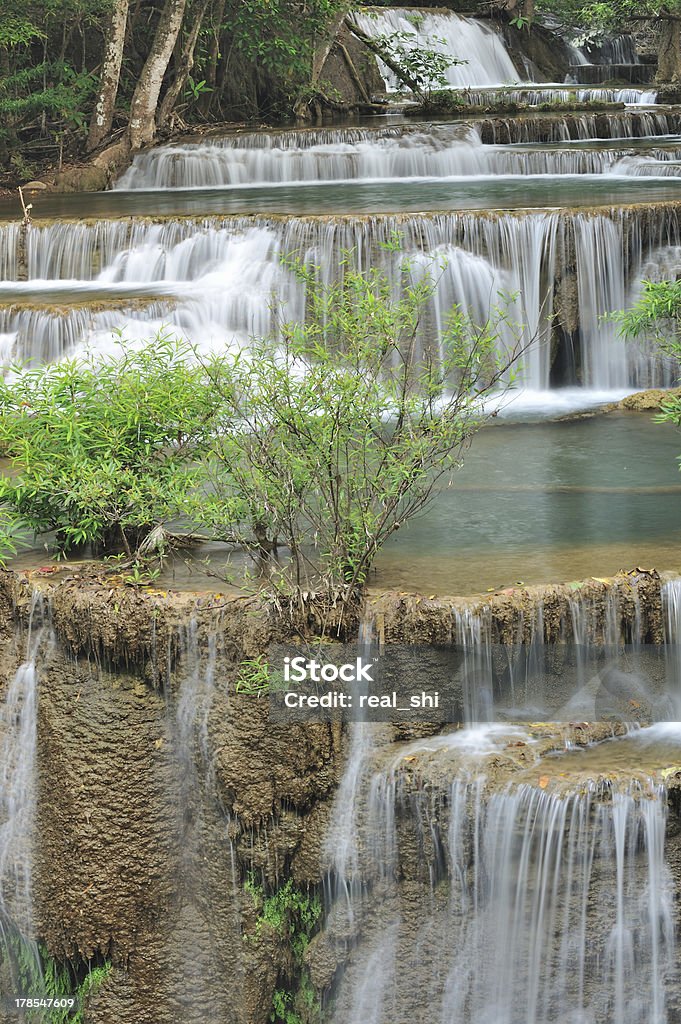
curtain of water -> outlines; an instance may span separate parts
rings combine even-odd
[[[403,758],[396,758],[390,767],[372,776],[364,790],[366,807],[360,841],[365,892],[347,968],[334,993],[334,1024],[364,1024],[366,1013],[374,1024],[452,1024],[553,1024],[667,1024],[667,990],[676,977],[671,878],[664,857],[667,793],[653,783],[618,783],[553,793],[525,785],[490,793],[482,762],[477,773],[457,775],[447,795],[431,795],[402,773]],[[430,853],[429,884],[418,886],[403,875],[414,846]],[[409,762],[416,744],[402,752]]]
[[[520,385],[535,391],[549,388],[553,345],[553,295],[564,247],[575,246],[578,310],[566,308],[566,315],[580,322],[582,386],[599,391],[668,384],[676,370],[650,348],[624,344],[604,315],[626,305],[644,261],[656,258],[658,239],[666,253],[680,241],[676,217],[662,209],[653,227],[637,212],[602,214],[539,212],[500,215],[463,213],[347,218],[292,218],[284,222],[262,218],[185,219],[155,224],[142,221],[83,224],[57,223],[31,231],[29,238],[30,285],[48,296],[62,288],[92,302],[103,294],[150,296],[146,308],[130,312],[129,296],[120,310],[108,309],[88,317],[78,311],[68,316],[41,309],[14,308],[1,325],[6,350],[40,360],[78,341],[113,352],[121,342],[111,330],[120,325],[127,340],[146,340],[165,326],[207,348],[220,348],[272,333],[277,322],[305,316],[305,286],[282,262],[282,255],[297,255],[326,281],[338,276],[343,252],[351,250],[359,268],[381,262],[399,287],[399,263],[380,247],[398,232],[416,270],[433,269],[438,284],[422,342],[429,345],[455,304],[481,322],[498,306],[507,318],[500,325],[500,348],[510,350],[520,334],[527,347],[517,367]],[[172,310],[156,296],[172,296]]]
[[[35,591],[30,614],[26,661],[22,663],[9,683],[0,706],[0,963],[5,962],[17,995],[22,995],[21,980],[28,974],[33,984],[37,985],[42,973],[34,928],[32,881],[37,800],[37,784],[38,673],[36,663],[41,645],[46,639],[43,624],[45,610],[42,595]]]
[[[400,35],[406,47],[424,47],[445,53],[456,61],[445,73],[449,87],[466,88],[518,81],[519,74],[508,53],[501,35],[489,26],[473,20],[453,15],[420,12],[410,17],[409,12],[387,9],[369,14],[353,13],[354,22],[365,34],[373,38]],[[405,88],[379,59],[379,66],[389,92]]]

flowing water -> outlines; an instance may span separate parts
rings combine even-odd
[[[447,77],[474,113],[445,123],[414,123],[397,112],[353,126],[232,133],[183,141],[141,153],[107,194],[34,197],[35,222],[24,232],[13,199],[0,201],[0,359],[45,362],[88,346],[113,353],[122,336],[135,342],[168,330],[208,348],[247,344],[249,336],[272,333],[279,317],[303,318],[307,295],[281,259],[297,253],[327,281],[340,274],[344,250],[362,267],[379,262],[396,283],[403,277],[400,259],[383,247],[399,231],[415,275],[441,267],[421,344],[431,344],[454,303],[481,320],[500,302],[527,342],[515,398],[500,411],[501,425],[480,433],[453,488],[440,490],[431,511],[385,546],[372,583],[407,591],[468,593],[612,573],[626,566],[679,570],[677,432],[644,416],[613,415],[553,423],[546,419],[604,404],[638,388],[672,385],[679,369],[647,343],[626,346],[606,317],[639,295],[643,281],[681,275],[681,119],[676,109],[655,105],[656,92],[633,74],[623,86],[595,87],[592,68],[636,67],[630,36],[572,54],[570,83],[542,83],[532,62],[515,62],[496,27],[452,14],[383,9],[354,15],[358,29],[374,38],[399,31],[406,47],[428,40],[456,59]],[[674,927],[674,851],[666,848],[668,800],[665,772],[681,762],[678,727],[669,721],[584,749],[539,752],[538,714],[573,724],[597,717],[620,723],[623,692],[653,718],[679,718],[681,703],[681,584],[671,579],[661,588],[669,649],[648,691],[634,669],[603,668],[603,645],[640,649],[648,627],[636,595],[617,593],[601,609],[574,590],[560,624],[572,662],[548,682],[542,647],[551,610],[541,602],[516,628],[530,637],[520,675],[510,663],[500,674],[489,611],[474,601],[452,611],[452,637],[469,659],[460,680],[462,730],[394,745],[391,729],[365,720],[351,726],[345,767],[323,846],[326,902],[324,934],[339,968],[325,1001],[328,1020],[342,1024],[674,1024],[678,983]],[[211,921],[231,916],[236,945],[238,876],[228,820],[215,800],[210,723],[216,688],[216,649],[189,623],[181,645],[184,676],[166,706],[179,804],[174,810],[180,853],[176,891],[176,924],[169,946],[173,1013],[209,1020],[212,1000],[239,998],[239,951],[218,949]],[[8,683],[0,710],[0,926],[33,941],[31,877],[36,775],[37,673],[30,658]],[[593,101],[625,103],[624,109],[554,113],[530,109],[546,101]],[[494,101],[528,106],[522,114],[486,115]],[[401,88],[389,68],[381,66],[388,95]],[[499,347],[512,344],[515,328],[501,331]]]
[[[668,994],[678,982],[673,905],[674,883],[665,856],[667,801],[664,786],[655,775],[595,781],[586,753],[577,752],[541,762],[542,784],[494,778],[503,749],[532,746],[532,737],[509,727],[490,726],[406,745],[398,755],[385,749],[381,765],[365,770],[356,811],[362,882],[350,896],[355,942],[346,943],[346,968],[332,996],[332,1021],[406,1022],[544,1024],[557,1020],[581,1024],[665,1024],[668,1020]],[[457,767],[431,778],[421,760],[427,751],[431,766],[448,750],[455,753]],[[334,904],[327,925],[331,941],[343,944],[343,909]],[[600,758],[601,770],[608,772],[609,756],[604,750]],[[576,761],[574,782],[564,761]]]
[[[41,995],[42,974],[33,913],[33,878],[38,784],[37,765],[39,677],[37,666],[38,655],[43,639],[43,599],[37,591],[32,600],[26,657],[8,682],[0,703],[0,961],[16,993],[20,994],[28,979],[32,981],[36,995]]]
[[[456,61],[445,73],[449,87],[469,89],[482,86],[494,86],[518,81],[518,72],[499,33],[489,26],[467,18],[453,18],[445,14],[420,12],[411,14],[401,11],[388,9],[354,14],[352,19],[365,35],[381,40],[388,36],[399,36],[402,46],[407,49],[425,46],[437,52],[445,53]],[[379,65],[389,91],[398,91],[402,86],[392,71],[381,61]]]

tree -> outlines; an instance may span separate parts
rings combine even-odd
[[[94,150],[108,137],[111,132],[122,63],[128,14],[129,0],[113,0],[110,21],[104,44],[104,54],[98,90],[91,118],[87,143],[88,152]]]
[[[272,106],[288,114],[294,109],[299,116],[305,114],[305,107],[315,103],[323,93],[320,83],[324,65],[341,22],[351,5],[350,0],[230,0],[225,17],[225,34],[227,41],[227,63],[235,54],[258,68],[260,79],[269,80]]]
[[[487,416],[483,399],[510,384],[509,371],[521,349],[520,341],[505,351],[500,342],[500,317],[475,325],[464,310],[454,307],[437,346],[423,342],[423,322],[437,282],[431,274],[417,275],[407,260],[403,262],[402,294],[396,297],[390,277],[376,268],[360,273],[347,257],[342,281],[321,288],[313,268],[294,265],[308,287],[309,322],[282,324],[278,339],[259,339],[235,356],[222,356],[205,367],[224,403],[223,420],[209,456],[204,461],[204,484],[191,516],[219,537],[229,536],[254,550],[279,607],[304,620],[311,615],[328,626],[329,616],[342,623],[356,611],[377,554],[387,539],[429,504],[437,481],[453,472],[467,443]]]
[[[163,80],[181,28],[187,0],[165,0],[148,56],[141,73],[131,101],[128,135],[131,148],[135,150],[152,142],[156,133],[156,114]]]
[[[194,56],[197,42],[201,31],[208,6],[210,0],[199,0],[197,7],[192,10],[192,24],[187,36],[178,62],[174,69],[173,79],[166,91],[157,113],[156,119],[158,128],[165,126],[171,119],[176,104],[187,82],[194,65]]]
[[[659,29],[659,60],[657,78],[658,82],[675,82],[681,80],[681,0],[592,0],[588,2],[581,0],[536,0],[537,10],[553,14],[574,25],[593,30],[615,30],[621,32],[626,24],[644,21],[656,23]]]

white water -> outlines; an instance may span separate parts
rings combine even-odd
[[[509,143],[561,142],[573,139],[585,141],[598,138],[615,139],[668,136],[678,130],[678,123],[675,114],[655,110],[631,108],[625,111],[609,112],[605,114],[581,113],[546,117],[541,115],[516,117],[495,117],[491,122],[478,122],[478,131],[491,135],[493,142]]]
[[[117,190],[205,187],[343,180],[370,178],[429,176],[508,171],[507,165],[484,164],[493,158],[494,150],[481,150],[481,136],[500,127],[506,138],[494,141],[547,144],[571,140],[643,138],[669,135],[678,128],[676,115],[658,111],[630,110],[598,115],[585,113],[515,118],[503,117],[483,122],[424,125],[398,125],[382,128],[344,128],[235,133],[225,136],[208,136],[200,142],[157,147],[136,155],[132,164],[114,186]],[[8,255],[15,250],[8,242],[3,252]],[[514,150],[501,149],[512,157]],[[17,225],[10,227],[16,238]]]
[[[457,125],[386,135],[376,132],[356,141],[316,142],[314,133],[300,133],[300,145],[280,147],[264,144],[250,148],[223,140],[223,144],[196,144],[155,148],[139,155],[117,185],[118,190],[149,190],[187,188],[243,188],[271,185],[341,183],[353,181],[372,182],[389,180],[438,179],[498,175],[546,175],[610,173],[618,175],[678,175],[681,148],[653,148],[643,155],[622,145],[606,148],[562,147],[554,150],[545,144],[536,148],[483,145],[476,126]]]
[[[237,945],[236,958],[220,944],[220,936],[225,934],[240,935],[242,891],[230,831],[230,816],[223,812],[213,770],[214,749],[211,745],[210,718],[218,690],[216,671],[219,633],[212,630],[203,635],[194,616],[181,629],[180,687],[176,695],[169,695],[170,727],[173,738],[178,800],[174,825],[177,835],[178,859],[172,906],[172,941],[168,949],[170,989],[176,1015],[188,1024],[208,1020],[214,1006],[234,997],[234,990],[240,990],[241,958]]]
[[[648,106],[656,104],[657,94],[655,90],[634,87],[614,88],[597,86],[589,87],[565,88],[558,84],[547,84],[539,86],[502,89],[502,90],[489,88],[465,89],[461,94],[465,103],[483,107],[502,103],[523,104],[534,106],[546,103],[588,103],[593,102]]]
[[[543,789],[523,784],[488,793],[486,759],[498,756],[506,743],[526,743],[527,737],[514,727],[487,726],[403,745],[387,766],[366,778],[359,801],[355,841],[362,854],[359,862],[364,885],[354,887],[352,917],[359,922],[358,940],[336,989],[333,1024],[391,1024],[395,1022],[496,1024],[668,1024],[667,991],[676,977],[672,881],[664,856],[667,805],[665,789],[652,782],[580,786],[579,791]],[[445,771],[453,752],[462,759],[449,789],[413,786],[408,765],[425,755],[428,764],[441,755]],[[332,934],[340,921],[337,903],[330,908],[328,927]],[[419,850],[419,875],[413,877],[413,850]]]
[[[665,620],[665,640],[669,647],[667,654],[668,687],[670,691],[677,719],[681,716],[681,579],[673,579],[664,583],[661,588],[662,603]]]
[[[474,824],[480,837],[475,882],[453,897],[453,923],[461,914],[459,928],[455,925],[440,1021],[465,1019],[472,1024],[548,1024],[554,1020],[622,1024],[660,1024],[667,1019],[662,974],[673,962],[672,885],[663,854],[667,803],[663,790],[639,793],[635,786],[617,788],[611,802],[594,799],[593,794],[558,797],[525,786],[490,798],[485,808],[474,805]],[[460,851],[472,827],[466,811],[471,796],[455,785],[452,795],[453,814],[449,850]],[[464,878],[467,868],[456,857],[455,866]]]
[[[281,262],[282,254],[297,254],[327,279],[339,272],[339,253],[353,249],[360,268],[378,260],[398,281],[400,262],[377,247],[397,230],[418,274],[430,269],[439,279],[429,321],[438,330],[453,305],[460,305],[481,322],[496,305],[505,308],[510,323],[501,326],[501,347],[512,348],[521,324],[523,338],[530,343],[520,362],[520,389],[529,391],[516,401],[538,408],[550,400],[550,322],[558,257],[566,233],[574,232],[583,358],[582,395],[556,395],[559,408],[610,392],[612,399],[633,388],[672,383],[674,370],[652,350],[624,344],[601,316],[624,306],[645,264],[658,252],[651,239],[649,255],[642,245],[635,215],[590,215],[539,211],[529,213],[492,215],[463,213],[352,218],[229,218],[185,219],[155,224],[143,220],[56,224],[34,228],[28,239],[29,282],[0,285],[6,304],[22,300],[0,323],[5,350],[27,358],[49,358],[81,343],[114,352],[120,343],[111,328],[121,328],[129,341],[142,341],[165,328],[206,348],[244,344],[249,336],[270,334],[279,318],[301,319],[305,306],[305,288]],[[120,303],[97,313],[31,308],[28,301],[33,294],[43,303],[59,301],[59,294],[94,301],[120,296]],[[662,213],[658,237],[673,238],[679,228]],[[150,298],[140,310],[129,305],[135,294]]]
[[[36,591],[33,595],[28,627],[27,660],[21,664],[8,684],[0,702],[0,955],[17,996],[25,994],[23,987],[27,980],[41,987],[42,968],[35,934],[33,899],[34,845],[36,837],[37,798],[38,777],[37,752],[39,685],[36,661],[43,636],[43,597]]]
[[[518,82],[519,75],[507,51],[502,37],[488,25],[452,14],[429,13],[421,11],[412,13],[391,9],[365,13],[355,12],[352,16],[355,23],[365,34],[375,39],[400,33],[409,38],[404,41],[404,46],[423,47],[444,53],[453,58],[466,63],[451,66],[444,74],[451,88],[464,88]],[[390,69],[379,60],[379,66],[389,91],[398,91],[404,88]]]
[[[25,939],[32,939],[32,873],[34,824],[36,811],[36,761],[38,686],[35,662],[31,660],[21,665],[10,683],[0,706],[0,934],[10,925]]]

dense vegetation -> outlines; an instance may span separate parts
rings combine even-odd
[[[335,36],[352,3],[345,0],[62,0],[2,0],[0,7],[0,163],[18,179],[30,177],[46,159],[55,163],[96,151],[116,139],[135,150],[173,127],[247,118],[303,116],[323,103],[333,105],[334,88],[324,79],[324,64]],[[658,21],[661,27],[661,78],[674,81],[681,73],[681,0],[611,0],[587,3],[582,0],[502,0],[492,10],[530,32],[537,17],[550,12],[577,30],[620,29],[627,19]],[[427,51],[405,50],[399,39],[390,41],[397,61],[422,88],[418,61]]]
[[[119,552],[138,575],[149,559],[163,555],[184,521],[186,528],[250,552],[257,569],[257,586],[265,585],[280,610],[296,615],[335,608],[340,619],[357,604],[381,545],[432,500],[434,483],[456,469],[463,449],[486,415],[483,398],[511,384],[510,371],[523,343],[504,348],[499,339],[502,316],[478,325],[455,306],[435,348],[424,340],[422,326],[441,268],[435,259],[431,270],[411,266],[394,242],[388,245],[387,257],[401,262],[403,285],[400,295],[394,295],[389,276],[377,269],[360,274],[349,260],[341,281],[321,288],[313,269],[291,266],[306,281],[310,314],[306,323],[281,324],[272,339],[253,339],[244,350],[205,355],[167,339],[157,339],[137,352],[124,349],[120,358],[73,358],[41,369],[19,370],[0,386],[0,445],[12,462],[12,471],[0,481],[0,511],[4,516],[7,548],[17,527],[50,535],[61,554],[88,543],[105,553]]]
[[[147,142],[179,117],[191,121],[235,119],[266,114],[290,114],[296,101],[310,101],[321,87],[316,78],[315,56],[329,42],[349,5],[344,0],[136,0],[3,0],[0,6],[0,164],[12,162],[20,176],[30,161],[54,153],[70,155],[97,147],[123,132],[133,148]]]

